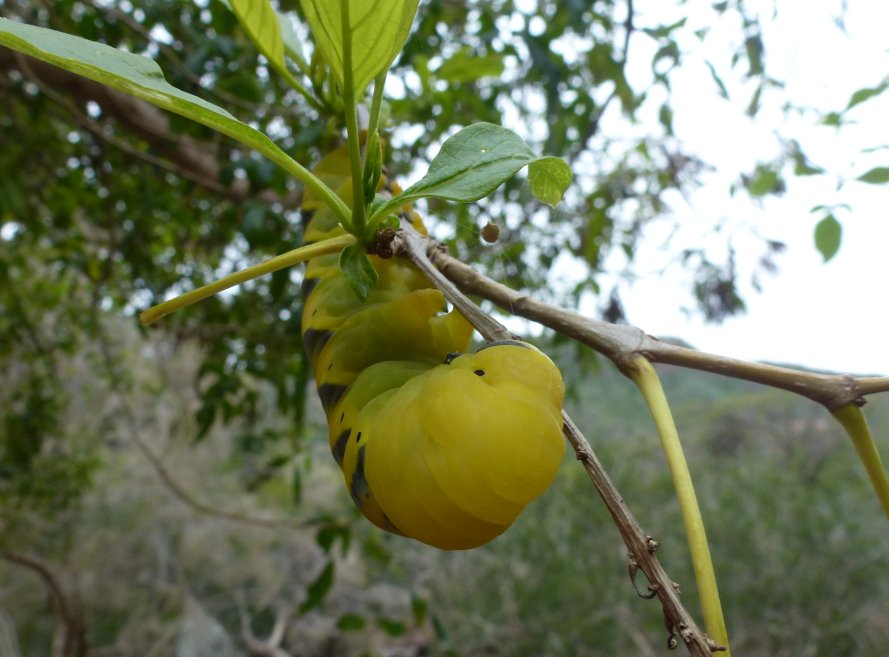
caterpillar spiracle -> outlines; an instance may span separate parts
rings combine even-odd
[[[402,259],[369,257],[380,278],[365,302],[360,301],[340,272],[337,253],[310,260],[303,281],[302,337],[329,426],[330,446],[353,500],[366,518],[383,529],[443,549],[467,549],[483,545],[506,530],[529,502],[542,493],[553,481],[564,452],[561,412],[564,388],[560,372],[547,356],[529,344],[515,341],[494,342],[471,354],[465,354],[473,329],[457,310],[445,313],[445,299],[414,265]],[[307,244],[343,233],[333,213],[307,190],[303,205]],[[347,154],[343,148],[323,158],[314,171],[348,203],[352,193]],[[415,227],[426,232],[417,214],[411,213]]]

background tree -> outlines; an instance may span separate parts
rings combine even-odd
[[[61,556],[83,545],[58,545],[56,517],[81,495],[92,495],[126,433],[192,508],[238,519],[183,488],[151,450],[164,447],[141,439],[134,396],[152,392],[151,373],[140,382],[126,366],[124,345],[170,355],[196,347],[199,361],[191,371],[199,396],[168,411],[185,428],[156,423],[161,435],[208,438],[220,431],[230,440],[230,465],[246,488],[286,506],[280,483],[288,478],[294,499],[301,495],[312,452],[306,441],[306,369],[295,343],[299,317],[298,272],[283,272],[171,318],[159,345],[144,341],[111,319],[300,243],[299,188],[278,169],[234,143],[131,98],[0,48],[3,96],[0,215],[3,221],[4,333],[5,423],[2,486],[8,526],[7,548],[26,545]],[[524,137],[547,152],[564,155],[579,173],[575,189],[553,223],[520,183],[509,183],[478,208],[429,204],[437,232],[459,257],[484,268],[501,281],[570,303],[597,286],[608,252],[619,248],[631,259],[644,224],[667,208],[666,191],[693,188],[704,165],[671,136],[670,71],[682,61],[679,40],[686,22],[655,26],[642,22],[633,3],[544,3],[532,8],[507,3],[432,3],[425,4],[418,25],[395,68],[397,90],[391,103],[393,155],[389,171],[396,178],[426,158],[455,125],[480,119],[529,126]],[[341,138],[342,128],[328,107],[309,104],[271,75],[225,4],[151,3],[130,4],[6,2],[3,14],[154,56],[173,85],[209,97],[273,136],[299,161],[310,162]],[[695,290],[705,315],[715,320],[742,307],[733,262],[708,262],[703,252],[686,254],[686,262],[700,272]],[[766,73],[758,21],[742,4],[721,3],[713,9],[740,18],[738,62],[746,62],[757,90],[750,111],[775,84]],[[601,126],[647,112],[653,97],[659,100],[660,132],[632,139],[616,138]],[[638,40],[657,44],[652,88],[634,89],[626,77],[627,60]],[[581,283],[569,292],[550,291],[549,268],[565,252],[588,267]],[[314,527],[323,553],[352,534],[343,527],[343,510],[323,510]],[[331,585],[330,570],[324,566],[303,580],[308,614]],[[57,373],[82,358],[93,365],[94,395]],[[94,408],[103,392],[118,398],[115,412],[69,422],[78,403]],[[755,196],[781,190],[774,167],[751,176],[748,187]],[[478,228],[492,217],[504,228],[495,250],[478,241]],[[608,319],[620,319],[619,292],[607,291],[601,304]],[[376,620],[383,633],[402,634],[399,624],[381,613]],[[95,642],[117,640],[129,621],[125,618]],[[268,611],[276,606],[271,598],[249,600],[242,607]],[[800,146],[796,146],[797,174],[811,174]],[[83,504],[65,517],[69,523],[84,523]],[[336,99],[318,78],[318,95],[335,105]],[[345,612],[337,622],[347,627],[363,623]],[[858,103],[878,96],[879,86],[857,96]],[[764,255],[774,254],[781,246],[765,241]],[[412,614],[422,617],[423,603],[416,602]]]

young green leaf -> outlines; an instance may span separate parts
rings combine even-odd
[[[296,162],[261,132],[239,121],[226,111],[198,97],[180,90],[167,83],[159,66],[151,59],[57,31],[0,18],[0,44],[131,95],[212,128],[258,151],[303,182],[327,202],[342,220],[348,222],[351,214],[347,206],[328,188],[307,170]]]
[[[407,629],[404,623],[383,617],[379,617],[377,620],[377,624],[384,632],[390,636],[395,637],[401,636],[405,634]]]
[[[369,204],[375,199],[377,188],[381,179],[382,167],[382,152],[381,143],[378,132],[375,132],[370,135],[366,145],[365,156],[365,162],[363,174],[363,186],[365,203]]]
[[[353,85],[356,93],[361,94],[370,82],[381,72],[388,69],[406,41],[420,0],[301,0],[301,5],[317,46],[323,54],[341,87],[345,87],[344,43],[347,38],[351,44]],[[348,2],[349,26],[344,34],[342,9],[344,2]]]
[[[303,614],[321,605],[324,599],[331,588],[333,583],[334,573],[334,564],[331,560],[317,578],[310,585],[307,592],[307,596],[299,608],[299,612]]]
[[[341,253],[339,263],[340,269],[350,286],[361,301],[365,301],[378,279],[378,274],[371,264],[364,249],[361,244],[356,244],[344,249]]]
[[[841,243],[842,233],[842,226],[831,213],[829,214],[816,225],[814,236],[816,247],[821,254],[825,263],[833,258],[839,249]]]
[[[342,631],[348,632],[361,630],[365,627],[366,621],[364,617],[360,615],[352,613],[348,613],[341,616],[337,621],[336,628]]]
[[[848,103],[845,111],[849,110],[857,105],[867,101],[885,92],[889,87],[889,82],[884,82],[872,88],[863,88],[858,90],[853,93]]]
[[[537,156],[520,136],[508,129],[488,123],[481,122],[470,125],[446,140],[423,178],[375,211],[374,215],[393,210],[411,200],[422,198],[437,198],[459,202],[470,202],[478,200],[486,196],[524,167],[537,162],[557,159]],[[560,165],[550,162],[534,175],[554,176],[553,182],[561,181],[554,187],[545,191],[551,199],[555,189],[564,182],[567,174],[570,183],[570,171],[564,163]],[[538,191],[547,186],[538,186]]]
[[[284,56],[285,50],[285,28],[292,34],[292,28],[286,18],[280,17],[268,0],[230,0],[230,4],[243,28],[260,52],[268,59],[270,66],[313,106],[319,107],[317,101],[309,90],[298,80],[293,75],[287,67]]]
[[[503,54],[494,52],[484,55],[480,55],[474,50],[468,47],[464,47],[446,60],[435,72],[436,78],[453,83],[459,83],[472,81],[485,77],[494,77],[499,76],[503,73],[504,67]]]
[[[275,68],[284,68],[284,48],[281,31],[277,14],[269,0],[229,0],[231,7],[245,31],[256,46]]]
[[[557,157],[545,157],[529,164],[529,184],[532,192],[536,198],[553,207],[561,200],[572,179],[572,173],[568,164],[563,160]]]

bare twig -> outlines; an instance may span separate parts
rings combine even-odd
[[[259,657],[291,657],[290,653],[281,647],[287,625],[294,612],[294,608],[290,606],[278,606],[275,611],[275,621],[268,638],[264,640],[257,638],[253,631],[251,621],[242,595],[237,595],[237,604],[241,627],[241,637],[245,646],[251,655],[255,655]]]
[[[706,656],[721,649],[700,629],[681,603],[677,589],[654,555],[658,543],[644,532],[594,453],[589,443],[568,415],[563,410],[564,432],[613,518],[628,550],[632,567],[642,571],[649,580],[649,589],[660,600],[671,637],[677,634],[686,645],[690,654],[697,657]],[[416,264],[486,339],[493,340],[513,337],[506,329],[465,297],[462,292],[435,267],[432,261],[443,253],[434,247],[432,260],[427,252],[430,242],[407,226],[403,232],[400,246],[396,249]]]

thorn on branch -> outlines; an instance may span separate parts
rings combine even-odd
[[[678,645],[678,639],[677,641],[675,627],[669,618],[665,614],[664,619],[665,624],[668,634],[666,645],[668,650],[672,651],[677,649]]]
[[[592,455],[586,449],[581,446],[576,446],[575,449],[576,460],[586,463],[590,463],[592,459]]]
[[[659,587],[655,584],[650,582],[648,585],[648,593],[642,593],[638,587],[636,580],[636,577],[640,569],[639,565],[635,558],[630,554],[628,554],[628,571],[629,577],[637,596],[643,599],[653,599],[657,594]]]
[[[707,635],[705,638],[707,645],[711,652],[723,652],[727,651],[726,646],[721,645],[717,643]]]

